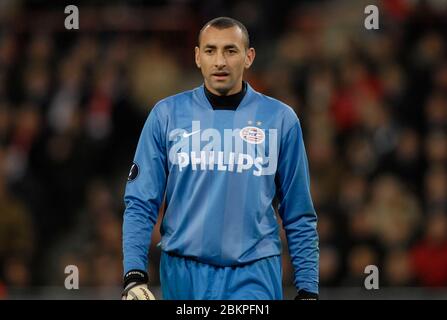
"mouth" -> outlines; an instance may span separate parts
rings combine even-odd
[[[227,72],[214,72],[216,73],[212,73],[212,77],[219,81],[220,80],[225,80],[229,75],[229,73]]]

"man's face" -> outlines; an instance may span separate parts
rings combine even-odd
[[[246,49],[244,34],[237,26],[220,30],[213,27],[209,26],[203,30],[200,40],[200,47],[195,47],[195,60],[197,65],[201,70],[207,88],[213,93],[219,95],[230,95],[239,92],[242,88],[242,78],[244,70],[250,68],[255,56],[255,52],[253,48]]]

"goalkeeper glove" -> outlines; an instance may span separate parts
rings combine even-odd
[[[305,291],[306,290],[299,290],[297,295],[295,298],[295,300],[318,300],[319,298],[318,294]]]
[[[151,291],[149,290],[147,285],[148,279],[147,273],[139,270],[132,270],[127,272],[124,278],[124,289],[122,293],[122,300],[155,300],[155,298]]]

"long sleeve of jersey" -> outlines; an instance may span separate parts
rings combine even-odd
[[[295,121],[282,138],[276,179],[277,187],[277,194],[279,202],[279,213],[282,219],[287,239],[290,256],[295,270],[294,281],[297,290],[304,290],[314,293],[318,293],[319,254],[318,236],[316,228],[317,218],[313,205],[310,192],[310,180],[308,168],[308,163],[299,120],[295,116]]]
[[[153,228],[157,220],[159,210],[163,200],[167,176],[166,151],[162,126],[158,114],[156,105],[150,113],[143,128],[137,147],[132,168],[127,183],[124,196],[125,208],[123,223],[123,255],[124,273],[135,269],[147,271],[148,263],[148,252]]]

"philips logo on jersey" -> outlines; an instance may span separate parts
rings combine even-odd
[[[213,128],[201,129],[200,125],[200,121],[192,121],[192,125],[190,130],[180,129],[175,129],[169,132],[169,141],[174,142],[169,149],[169,160],[172,164],[177,165],[180,172],[188,168],[194,171],[199,170],[208,170],[227,171],[241,173],[251,169],[254,176],[271,175],[276,172],[278,151],[277,144],[277,129],[270,129],[266,131],[260,128],[251,126],[238,129],[224,129],[223,132]]]

